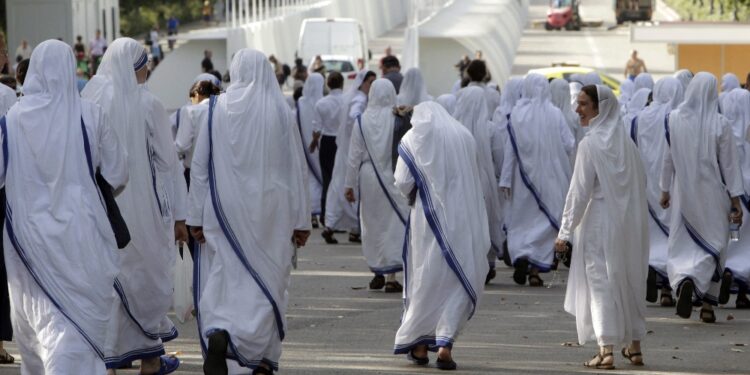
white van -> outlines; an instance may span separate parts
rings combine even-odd
[[[348,18],[309,18],[304,20],[301,26],[297,51],[297,57],[302,59],[306,63],[311,63],[316,56],[320,55],[324,62],[328,71],[337,70],[343,74],[347,82],[355,76],[359,66],[366,66],[369,59],[369,54],[366,35],[362,26],[357,20]]]

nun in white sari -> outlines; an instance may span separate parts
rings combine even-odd
[[[559,109],[562,113],[569,128],[575,139],[576,147],[584,135],[584,129],[581,127],[579,118],[573,110],[571,106],[570,86],[566,79],[558,79],[551,80],[550,85],[550,95],[552,104]],[[571,155],[571,164],[574,164],[576,151],[573,151]]]
[[[420,70],[416,68],[411,68],[406,71],[398,94],[397,101],[398,106],[407,106],[412,107],[426,101],[432,100],[432,97],[429,96],[427,92],[425,82]]]
[[[638,75],[634,80],[634,91],[636,92],[644,88],[648,90],[649,92],[653,90],[654,86],[654,81],[650,73],[644,72]]]
[[[495,166],[493,161],[491,140],[492,132],[489,112],[487,106],[485,89],[477,86],[469,86],[459,91],[457,107],[453,117],[471,132],[476,142],[477,158],[488,220],[491,242],[487,255],[490,271],[495,269],[495,260],[502,257],[505,238],[503,212]],[[495,275],[489,274],[488,279],[492,279]]]
[[[488,270],[486,256],[490,241],[475,141],[470,132],[435,102],[427,102],[416,106],[411,120],[413,127],[401,141],[395,175],[396,185],[401,193],[410,200],[411,208],[406,247],[404,251],[404,311],[400,327],[396,334],[394,354],[405,354],[418,365],[425,365],[429,362],[427,351],[438,351],[438,368],[455,369],[456,365],[451,356],[451,348],[459,334],[476,311],[483,291],[483,283]]]
[[[625,125],[629,135],[638,148],[647,174],[647,192],[649,216],[648,220],[650,240],[649,272],[647,298],[648,302],[656,302],[658,296],[657,288],[661,287],[661,306],[674,306],[667,274],[667,263],[669,228],[669,220],[671,216],[671,209],[661,209],[660,202],[661,189],[659,187],[659,179],[661,174],[664,151],[667,147],[666,128],[666,116],[682,102],[684,95],[681,83],[677,79],[670,77],[664,77],[656,83],[652,103],[647,107],[629,124]]]
[[[360,201],[359,213],[362,230],[362,250],[368,265],[375,276],[370,285],[370,289],[381,289],[384,285],[387,293],[402,292],[402,286],[395,280],[395,273],[403,270],[403,263],[401,258],[408,210],[407,204],[394,185],[392,152],[395,117],[393,110],[396,104],[396,90],[388,79],[380,79],[375,81],[370,89],[367,110],[356,119],[351,139],[346,180],[346,194],[353,202],[357,190]]]
[[[559,222],[571,173],[570,157],[575,147],[575,140],[561,111],[550,102],[549,84],[543,75],[531,74],[524,79],[524,96],[514,108],[507,126],[508,140],[504,157],[500,185],[511,198],[506,219],[508,248],[512,263],[515,268],[514,281],[520,285],[525,285],[528,276],[529,284],[536,287],[543,286],[543,281],[539,276],[539,272],[550,272],[554,261],[554,241],[559,229]]]
[[[737,87],[725,96],[724,114],[731,125],[738,151],[739,163],[742,170],[744,194],[741,198],[744,218],[750,215],[750,197],[748,193],[750,189],[750,136],[750,91]],[[750,301],[747,296],[748,286],[750,282],[750,225],[746,224],[740,228],[739,240],[730,242],[727,252],[724,281],[728,283],[734,282],[738,287],[738,293],[736,301],[736,308],[750,308]],[[729,285],[724,285],[723,290],[729,290]],[[719,303],[728,303],[720,300]],[[728,298],[728,293],[723,297]]]
[[[342,116],[336,139],[337,148],[331,182],[327,191],[325,221],[327,235],[333,238],[333,231],[349,231],[349,242],[361,242],[360,235],[358,208],[356,197],[354,202],[349,202],[345,196],[345,182],[348,165],[349,147],[356,118],[366,110],[368,95],[362,91],[363,85],[369,85],[375,79],[375,75],[372,71],[363,70],[358,73],[356,78],[349,90],[343,94],[343,105]]]
[[[317,114],[315,110],[315,106],[319,100],[323,98],[324,79],[322,75],[318,73],[311,73],[305,82],[303,88],[303,95],[298,101],[296,107],[297,124],[302,140],[302,148],[304,149],[309,178],[308,178],[312,211],[311,214],[314,217],[321,215],[321,198],[323,183],[320,165],[318,148],[312,154],[307,146],[312,142],[313,134],[313,122]],[[317,222],[316,218],[313,222]]]
[[[739,80],[735,74],[731,73],[727,73],[722,76],[721,87],[721,91],[719,95],[719,99],[720,113],[724,113],[725,98],[729,92],[737,88],[741,87]]]
[[[69,45],[51,39],[34,48],[24,87],[25,95],[0,121],[3,148],[1,164],[0,184],[4,184],[7,196],[4,245],[14,335],[22,356],[21,373],[25,375],[54,374],[105,374],[105,348],[111,307],[115,302],[112,286],[118,271],[116,242],[94,180],[94,169],[99,168],[106,181],[114,187],[122,187],[128,179],[124,153],[98,106],[80,99],[76,85],[74,57]]]
[[[443,107],[449,114],[453,115],[454,114],[457,101],[457,97],[453,94],[443,94],[438,97],[435,101]]]
[[[730,220],[741,224],[742,212],[740,200],[744,192],[736,144],[730,124],[718,112],[717,79],[709,73],[700,72],[692,80],[685,95],[685,101],[668,116],[669,147],[665,149],[663,168],[660,181],[662,207],[672,207],[667,268],[669,280],[678,293],[677,314],[686,319],[691,316],[693,295],[704,304],[700,314],[702,322],[713,323],[716,319],[712,306],[718,303],[719,285],[725,262]]]
[[[269,374],[277,370],[286,331],[287,290],[296,246],[304,246],[311,227],[306,165],[298,129],[266,56],[256,50],[242,49],[235,54],[230,69],[231,83],[226,92],[212,101],[209,120],[200,131],[191,170],[190,210],[188,220],[192,233],[201,246],[195,258],[195,305],[201,347],[205,357],[204,374],[228,374],[227,358],[236,361],[242,367],[253,369],[253,374]]]
[[[583,344],[590,340],[596,340],[600,348],[598,354],[583,365],[600,369],[614,369],[613,349],[615,345],[624,347],[621,353],[634,365],[643,365],[640,342],[646,334],[644,293],[648,263],[648,220],[646,192],[646,175],[637,149],[628,136],[620,118],[620,108],[616,97],[607,86],[585,86],[579,96],[578,112],[583,126],[588,126],[589,130],[579,145],[575,168],[567,196],[561,225],[555,246],[557,251],[565,251],[566,244],[575,230],[573,253],[564,306],[566,311],[575,316],[579,343]]]
[[[635,92],[629,101],[626,113],[622,116],[623,120],[624,126],[626,126],[626,130],[629,130],[635,118],[646,108],[651,91],[649,89],[641,88]]]
[[[163,343],[177,337],[177,331],[167,316],[172,304],[173,294],[173,271],[176,258],[175,234],[180,223],[174,222],[180,205],[174,203],[176,187],[185,188],[172,138],[167,114],[160,102],[139,84],[145,81],[147,58],[144,48],[133,39],[119,38],[109,46],[96,75],[86,86],[81,96],[90,99],[101,106],[107,120],[128,154],[129,183],[116,199],[122,215],[128,227],[132,240],[120,253],[120,271],[114,288],[118,298],[112,308],[107,349],[107,367],[112,369],[141,358],[141,372],[148,373],[164,369],[174,371],[179,363],[174,358],[158,357],[165,353]]]

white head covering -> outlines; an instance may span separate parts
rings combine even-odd
[[[193,82],[194,84],[198,82],[204,81],[208,81],[212,83],[217,87],[221,87],[221,82],[215,75],[207,73],[202,73],[197,76],[196,77]]]
[[[496,113],[493,116],[493,121],[497,122],[500,121],[504,121],[499,117],[507,117],[511,112],[513,108],[522,97],[523,84],[524,78],[515,77],[508,80],[505,85],[501,98],[500,106],[496,109]]]
[[[487,108],[486,100],[484,100],[484,90],[476,86],[469,86],[459,91],[455,110],[453,117],[469,129],[470,132],[481,140],[489,140],[489,133],[484,133],[487,129],[486,125],[490,118],[490,115]]]
[[[410,68],[405,72],[398,96],[398,106],[415,106],[431,99],[427,93],[423,77],[420,70],[417,68]]]
[[[636,116],[645,108],[648,103],[648,99],[651,92],[651,90],[647,88],[642,88],[637,90],[633,95],[628,104],[627,111],[627,115],[631,119]]]
[[[367,107],[362,116],[362,123],[363,131],[366,135],[367,146],[371,157],[379,160],[372,160],[376,163],[379,173],[385,177],[389,186],[393,184],[392,165],[392,156],[393,129],[395,121],[395,117],[393,113],[393,109],[396,105],[396,98],[397,96],[395,88],[390,80],[381,78],[374,81],[369,92],[368,103]]]
[[[616,344],[627,344],[633,340],[634,322],[645,319],[645,285],[649,254],[648,217],[645,189],[646,178],[642,162],[633,142],[629,138],[621,121],[619,104],[616,97],[607,86],[597,85],[599,114],[593,119],[588,131],[579,146],[576,169],[583,168],[584,162],[593,164],[606,206],[606,219],[600,223],[603,227],[598,235],[603,236],[608,278],[611,282],[606,286],[616,301],[617,316],[621,318],[621,324],[616,324],[619,330]],[[591,311],[587,296],[587,288],[581,286],[585,285],[585,267],[581,253],[574,251],[571,267],[571,277],[569,281],[564,306],[566,311],[576,316],[579,342],[583,342],[595,336],[591,325]],[[577,227],[574,248],[581,249],[586,235],[580,232],[581,226]],[[570,194],[576,194],[572,188]]]
[[[665,116],[679,105],[683,101],[684,93],[680,81],[672,77],[665,77],[656,82],[653,93],[653,100],[651,104],[643,109],[638,116],[639,129],[653,123],[663,129]],[[631,124],[625,124],[626,127]]]
[[[81,145],[81,104],[77,89],[75,73],[75,59],[69,46],[57,40],[49,40],[40,44],[34,49],[24,85],[24,95],[13,108],[12,117],[14,125],[25,138],[31,150],[35,164],[52,191],[57,183],[64,183],[66,173],[71,173],[64,166],[70,164],[65,156],[70,152],[64,147],[50,147],[59,143],[63,139],[67,141],[64,145]],[[52,198],[64,199],[65,197],[57,196]],[[53,205],[58,203],[53,201]]]
[[[435,101],[445,108],[448,113],[452,115],[455,111],[457,100],[456,96],[452,94],[443,94],[438,97]]]
[[[680,81],[683,86],[683,91],[686,91],[688,86],[694,75],[691,71],[686,69],[682,69],[674,73],[674,78],[676,78]]]
[[[623,109],[625,109],[628,103],[635,91],[635,85],[632,80],[627,79],[622,82],[620,86],[620,94],[619,101]]]
[[[598,72],[594,71],[587,73],[581,77],[581,82],[584,86],[589,85],[595,85],[600,84],[602,83],[601,78]]]
[[[550,82],[551,103],[561,111],[571,132],[576,139],[576,143],[580,140],[583,135],[579,118],[572,108],[570,93],[570,84],[564,79],[558,78]]]
[[[723,92],[728,92],[734,90],[732,89],[740,88],[740,84],[739,80],[735,74],[731,73],[727,73],[722,77],[721,90]]]
[[[639,89],[645,88],[649,90],[649,91],[653,90],[654,85],[654,81],[650,73],[640,73],[634,80],[635,88],[636,93]]]
[[[302,97],[307,98],[306,101],[310,102],[314,106],[319,100],[323,98],[324,94],[324,77],[319,73],[311,73],[305,82],[303,88]]]

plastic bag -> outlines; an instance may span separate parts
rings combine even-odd
[[[182,244],[182,257],[177,257],[174,268],[174,283],[173,308],[179,322],[182,323],[193,318],[192,312],[194,307],[193,304],[193,262],[187,244]]]

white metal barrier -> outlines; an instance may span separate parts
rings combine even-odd
[[[252,23],[260,22],[279,17],[284,17],[291,13],[295,13],[307,10],[313,7],[320,6],[330,2],[330,0],[228,0],[225,7],[226,27],[237,28]]]

